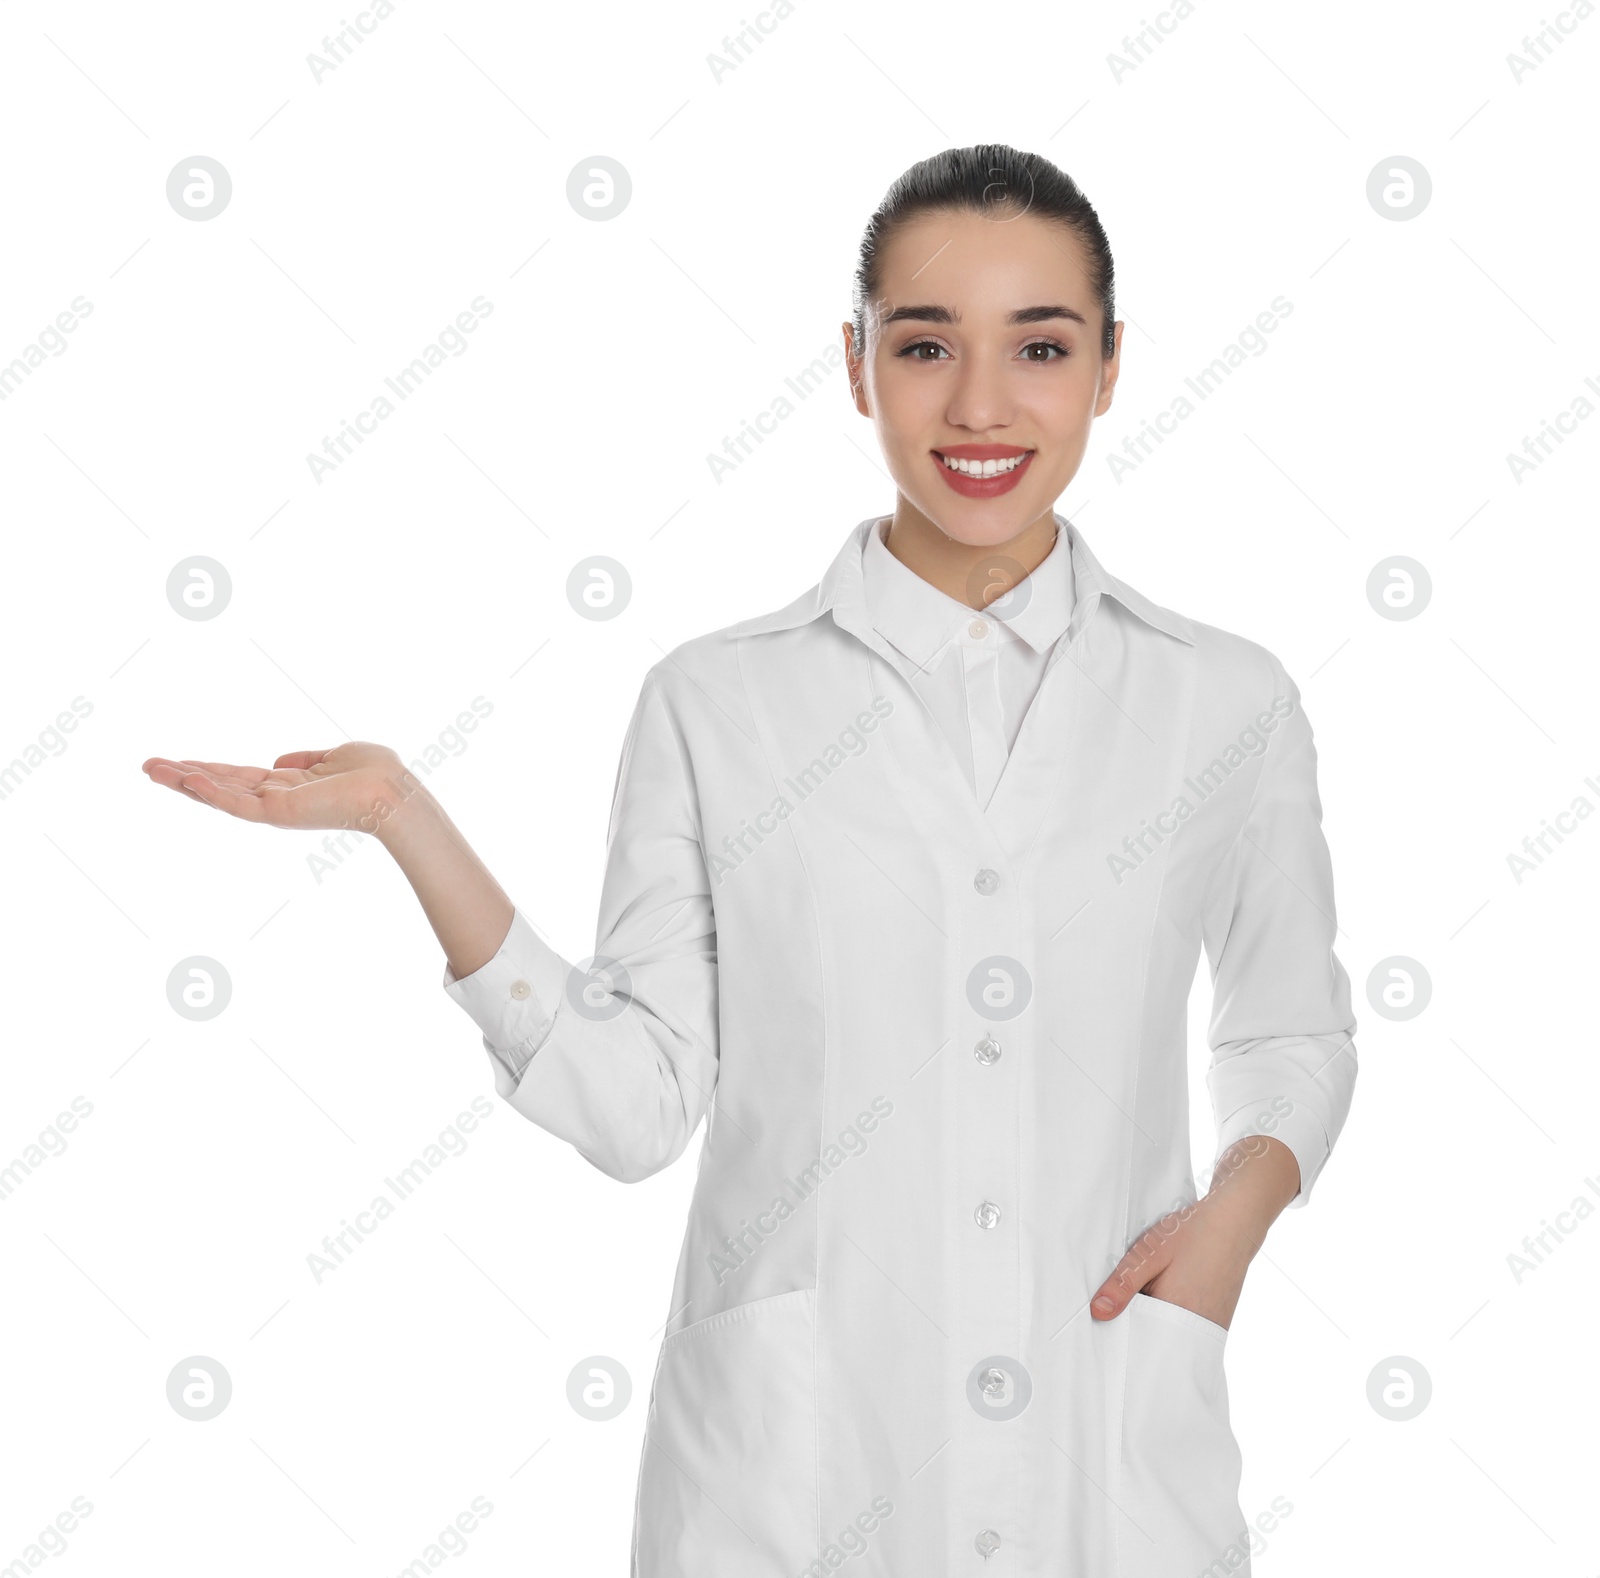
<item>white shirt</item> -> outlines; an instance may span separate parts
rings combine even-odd
[[[1067,629],[1073,605],[1071,560],[1058,527],[1056,544],[1036,568],[1003,597],[985,601],[985,614],[952,598],[916,574],[889,551],[886,518],[867,534],[863,555],[864,593],[874,626],[904,660],[901,671],[927,704],[955,751],[981,805],[987,806],[1018,734],[1023,716],[1042,682],[1050,651]]]
[[[1228,1419],[1223,1327],[1144,1293],[1112,1321],[1091,1320],[1087,1300],[1141,1232],[1197,1194],[1189,1147],[1185,1006],[1202,949],[1213,980],[1208,1086],[1219,1154],[1242,1136],[1272,1133],[1296,1156],[1303,1207],[1346,1120],[1356,1076],[1350,982],[1333,951],[1335,912],[1311,729],[1292,678],[1263,646],[1163,608],[1102,569],[1075,526],[1056,516],[1073,572],[1073,609],[985,804],[867,604],[863,520],[817,585],[782,609],[682,643],[647,672],[621,749],[592,970],[580,970],[538,937],[519,907],[497,956],[446,989],[481,1029],[500,1097],[614,1179],[634,1182],[669,1166],[708,1122],[648,1407],[635,1501],[633,1578],[788,1578],[843,1566],[860,1576],[981,1572],[984,1578],[1186,1578],[1222,1560],[1241,1575],[1240,1452]]]

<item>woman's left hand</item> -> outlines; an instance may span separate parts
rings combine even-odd
[[[1114,1319],[1141,1291],[1190,1310],[1226,1328],[1231,1322],[1249,1265],[1272,1222],[1299,1190],[1299,1166],[1292,1152],[1280,1141],[1259,1134],[1237,1142],[1219,1159],[1210,1191],[1204,1198],[1164,1217],[1139,1237],[1091,1299],[1090,1313],[1097,1320]]]

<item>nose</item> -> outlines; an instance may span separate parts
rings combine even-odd
[[[1013,422],[1015,403],[1008,376],[1009,370],[998,357],[979,353],[966,356],[957,368],[946,413],[948,423],[975,433],[986,434],[992,429],[1009,426]]]

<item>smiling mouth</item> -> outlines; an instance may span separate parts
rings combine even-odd
[[[948,450],[931,450],[941,477],[948,489],[965,498],[978,501],[995,499],[1020,486],[1037,451],[1012,445],[991,443],[954,445]]]
[[[1022,466],[1036,452],[1030,449],[1012,449],[1008,453],[983,456],[934,450],[933,453],[946,470],[961,476],[982,479],[1005,476]],[[998,446],[962,446],[975,449],[982,447],[998,448]]]

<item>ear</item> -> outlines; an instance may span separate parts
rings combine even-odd
[[[1121,361],[1120,355],[1125,325],[1121,319],[1113,324],[1113,353],[1103,361],[1100,390],[1094,410],[1095,417],[1102,416],[1112,403],[1115,386],[1120,373]]]
[[[871,414],[865,388],[865,354],[858,355],[854,342],[854,324],[846,320],[842,325],[847,373],[853,402],[859,413],[870,418]]]

